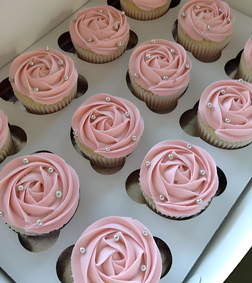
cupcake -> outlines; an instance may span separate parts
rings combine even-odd
[[[80,149],[88,158],[93,164],[102,167],[115,167],[124,164],[127,155],[129,155],[136,147],[143,132],[144,124],[143,120],[136,106],[128,100],[103,93],[92,96],[88,99],[77,109],[72,118],[72,128],[74,132],[74,137],[77,144]]]
[[[2,110],[0,108],[0,163],[8,156],[13,154],[15,149],[14,145],[10,131],[7,118],[4,114]]]
[[[171,0],[157,0],[153,1],[143,0],[120,0],[121,10],[125,11],[126,15],[134,19],[141,20],[152,20],[160,17],[166,13],[170,5]]]
[[[49,114],[60,110],[66,106],[76,97],[77,91],[77,84],[78,74],[74,66],[74,63],[72,59],[56,50],[47,47],[37,49],[19,56],[12,62],[9,72],[9,78],[16,97],[20,100],[27,110],[29,112],[37,114]]]
[[[71,259],[71,265],[73,277],[75,283],[90,282],[98,282],[102,283],[107,282],[123,283],[127,282],[142,283],[158,283],[160,278],[162,269],[162,263],[161,256],[153,237],[146,227],[138,221],[127,217],[108,217],[97,221],[87,228],[76,243],[73,249]]]
[[[240,78],[250,83],[252,83],[252,36],[247,42],[245,46],[244,50],[242,53],[240,61],[237,72],[235,76],[235,78],[240,79]]]
[[[218,81],[212,84],[205,89],[201,96],[198,108],[197,121],[197,131],[199,136],[208,143],[220,148],[233,149],[242,147],[252,142],[252,107],[251,103],[252,97],[252,85],[240,79],[241,80],[228,80]]]
[[[190,59],[187,57],[185,49],[179,44],[160,39],[152,40],[144,42],[135,49],[132,54],[129,61],[129,75],[132,87],[132,90],[135,96],[144,101],[149,108],[154,111],[166,110],[175,107],[179,98],[185,91],[189,83],[190,77],[190,70],[192,65]]]
[[[217,60],[221,56],[221,52],[230,41],[233,29],[234,16],[231,14],[229,6],[225,2],[217,0],[191,0],[184,4],[184,5],[179,12],[178,17],[178,27],[177,40],[184,48],[192,53],[194,57],[203,62],[212,62]]]
[[[127,23],[126,16],[112,6],[104,5],[92,7],[80,11],[71,19],[69,28],[70,36],[78,56],[82,60],[93,63],[104,63],[109,62],[118,58],[125,52],[129,38],[129,24]]]
[[[0,173],[0,209],[2,218],[12,230],[24,235],[36,235],[45,234],[59,229],[69,221],[75,212],[79,201],[79,180],[77,175],[73,168],[68,165],[65,161],[56,155],[49,153],[42,152],[26,156],[16,158],[4,166]]]
[[[209,205],[218,188],[218,179],[216,165],[211,155],[201,148],[180,140],[168,140],[159,143],[152,147],[143,160],[140,171],[140,187],[148,205],[155,211],[169,218],[182,219],[197,215]]]

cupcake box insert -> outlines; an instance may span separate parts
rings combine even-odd
[[[251,33],[248,27],[252,25],[252,19],[232,9],[231,10],[235,17],[234,30],[230,43],[223,51],[221,57],[214,63],[203,63],[197,60],[188,51],[188,56],[192,62],[191,77],[188,88],[183,96],[179,99],[177,107],[169,113],[163,114],[158,114],[149,110],[144,102],[136,98],[129,89],[126,82],[126,77],[129,59],[133,49],[128,50],[119,58],[112,62],[100,65],[85,62],[77,58],[76,54],[67,53],[58,47],[58,40],[61,35],[69,30],[69,23],[74,14],[29,48],[27,51],[46,46],[59,50],[73,59],[77,70],[87,81],[88,87],[86,92],[81,96],[75,99],[65,108],[58,112],[42,116],[28,113],[20,104],[0,99],[0,107],[8,118],[9,123],[23,129],[27,137],[27,141],[24,147],[13,156],[8,157],[0,164],[0,169],[11,160],[20,156],[28,155],[39,150],[48,150],[58,155],[77,171],[80,181],[80,202],[76,213],[67,226],[63,228],[57,241],[50,249],[41,253],[28,253],[20,244],[17,235],[6,226],[4,222],[0,221],[1,240],[0,245],[1,252],[0,263],[1,267],[17,282],[58,282],[56,271],[56,262],[62,251],[75,243],[85,229],[94,222],[106,216],[128,216],[140,221],[156,236],[163,240],[170,248],[172,255],[172,265],[170,271],[160,282],[181,283],[223,220],[251,177],[252,167],[251,159],[252,151],[252,145],[236,150],[226,150],[213,147],[197,137],[187,134],[180,125],[180,118],[187,111],[192,109],[206,87],[217,80],[229,79],[224,69],[225,64],[236,56],[243,48]],[[125,183],[129,175],[134,171],[140,168],[142,161],[150,148],[159,142],[170,139],[184,140],[193,145],[200,146],[211,154],[217,165],[224,173],[227,179],[227,186],[224,192],[213,200],[209,207],[200,215],[194,218],[182,221],[177,221],[164,218],[156,214],[145,205],[134,202],[128,195],[125,188]],[[128,99],[137,106],[145,123],[144,132],[140,141],[133,154],[129,155],[123,168],[117,173],[110,175],[99,174],[92,168],[87,160],[77,153],[71,142],[71,119],[80,104],[93,95],[99,93],[106,93]],[[143,41],[160,38],[173,41],[172,29],[178,13],[182,6],[186,1],[182,0],[179,5],[171,9],[161,18],[151,21],[139,21],[128,18],[130,28],[138,36],[138,45]],[[0,70],[0,82],[4,81],[8,76],[11,63]],[[100,5],[102,1],[92,0],[81,8]],[[5,84],[0,83],[1,94]]]

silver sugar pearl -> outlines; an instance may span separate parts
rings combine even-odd
[[[176,51],[173,49],[171,49],[170,52],[173,53]]]
[[[1,211],[0,212],[0,217],[2,217],[4,213]]]
[[[116,24],[115,23],[114,27],[117,31],[118,28],[118,25]]]
[[[78,132],[76,131],[74,131],[74,135],[77,136],[78,136]]]
[[[114,235],[114,239],[116,242],[119,241],[119,235],[115,234],[117,235]]]
[[[24,187],[21,185],[18,186],[18,191],[23,191]]]
[[[143,230],[142,234],[145,236],[149,235],[147,234],[149,233],[145,230]]]
[[[231,23],[231,19],[229,17],[227,21],[230,23]]]
[[[49,173],[52,173],[54,171],[52,167],[49,167],[48,170]]]
[[[90,38],[86,40],[90,43],[91,41],[92,43],[92,39]]]
[[[168,76],[164,76],[163,75],[162,80],[168,80]]]
[[[98,11],[101,13],[103,13],[103,11],[101,10]]]
[[[183,12],[181,13],[182,17],[186,17],[186,12]]]
[[[205,175],[205,170],[201,169],[203,170],[200,170],[200,175],[203,175],[201,176]]]
[[[156,42],[156,40],[155,39],[151,39],[150,43],[151,42],[153,44],[157,43]]]
[[[23,163],[26,164],[30,161],[26,158],[23,158]]]
[[[38,92],[39,89],[36,87],[33,89],[35,92]]]
[[[122,42],[118,41],[120,42],[117,42],[117,46],[120,47],[122,46]]]
[[[68,80],[68,76],[65,75],[64,78],[65,82],[66,81]]]
[[[81,246],[80,251],[82,254],[85,253],[86,250],[83,246],[82,248]]]
[[[198,204],[202,204],[203,200],[200,198],[196,200],[197,205]]]
[[[207,28],[209,31],[212,30],[212,26],[208,25]]]
[[[146,58],[149,59],[151,58],[151,55],[150,54],[146,54]]]
[[[121,15],[125,15],[125,12],[123,11],[121,11]]]
[[[43,224],[42,220],[37,220],[36,224],[38,225],[36,226],[42,226]]]
[[[9,82],[14,82],[14,77],[9,77]]]
[[[141,265],[140,269],[142,270],[140,271],[146,271],[146,266],[145,265]]]
[[[223,88],[223,90],[221,90],[221,94],[224,94],[222,95],[226,94],[226,92]]]
[[[110,150],[109,146],[108,148],[107,146],[105,149],[106,152],[109,152]]]
[[[136,136],[132,136],[132,140],[135,141],[137,140],[137,137]]]
[[[49,46],[46,46],[45,49],[47,51],[49,51],[50,47],[49,49]]]
[[[96,119],[96,115],[93,114],[91,117],[92,120],[95,120]]]
[[[135,72],[134,77],[138,78],[138,74],[136,73]]]
[[[243,79],[239,79],[238,82],[243,83]]]
[[[56,194],[57,199],[58,198],[62,197],[62,192],[61,191],[57,191]]]
[[[169,160],[173,160],[173,155],[171,154],[168,155]]]
[[[150,166],[150,162],[148,161],[146,161],[145,164],[146,166]]]
[[[31,60],[30,59],[29,65],[32,66],[34,65],[33,61]]]
[[[210,108],[212,107],[212,103],[210,101],[208,104],[207,102],[207,107]]]
[[[160,195],[159,198],[162,202],[165,198],[163,195]]]
[[[221,8],[218,9],[219,13],[222,13],[223,12]]]
[[[58,65],[63,65],[63,61],[61,60],[59,60],[58,63]]]
[[[200,9],[200,5],[196,5],[196,9]]]
[[[75,21],[76,22],[78,18],[77,17],[76,15],[73,19],[73,21]]]
[[[125,112],[125,116],[128,117],[130,116],[130,113],[129,112]]]
[[[225,121],[225,123],[230,123],[231,122],[229,118],[226,118]]]
[[[187,64],[184,66],[188,69],[191,67],[189,66],[191,65]]]
[[[187,148],[190,149],[191,149],[192,145],[191,144],[187,144]]]
[[[109,102],[110,101],[110,97],[106,97],[106,101]]]

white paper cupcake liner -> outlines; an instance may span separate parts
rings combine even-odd
[[[237,72],[235,76],[236,79],[242,79],[247,82],[252,83],[252,71],[247,64],[245,60],[244,53],[243,51],[240,60],[240,62],[238,67]]]
[[[231,35],[227,36],[225,40],[221,42],[216,42],[204,40],[200,41],[193,40],[189,35],[185,33],[182,27],[178,24],[177,42],[183,46],[186,50],[192,53],[194,57],[200,61],[205,62],[213,62],[217,60],[221,55],[222,50],[224,49],[229,42],[231,38]]]
[[[0,163],[8,156],[14,154],[15,146],[13,142],[12,137],[9,129],[8,137],[5,143],[1,149],[0,150]]]
[[[77,81],[76,83],[68,96],[67,96],[61,101],[57,103],[53,104],[44,104],[38,103],[30,98],[26,96],[15,91],[14,92],[16,97],[20,100],[27,110],[28,112],[36,114],[48,114],[56,112],[66,107],[77,95]]]
[[[130,75],[131,82],[132,88],[134,95],[140,99],[140,100],[144,101],[149,108],[154,111],[158,111],[167,110],[174,107],[176,105],[179,98],[184,92],[186,90],[187,86],[186,86],[177,93],[178,94],[162,96],[154,94],[151,91],[143,89],[142,87],[135,82],[134,78]]]
[[[232,142],[228,142],[221,139],[215,134],[214,129],[210,128],[210,127],[205,125],[202,121],[198,111],[197,117],[196,130],[199,137],[203,140],[210,144],[219,148],[228,149],[236,149],[247,145],[252,142],[252,139],[246,140],[247,141]]]
[[[77,145],[79,148],[85,155],[90,161],[92,163],[100,167],[107,168],[105,167],[113,168],[111,167],[116,167],[124,164],[126,159],[126,157],[112,158],[108,158],[99,154],[95,153],[92,149],[89,148],[84,146],[78,139],[78,136],[74,135],[75,140]]]
[[[120,0],[121,8],[126,14],[128,16],[134,19],[141,20],[152,20],[160,17],[166,13],[170,5],[171,0],[168,0],[166,4],[161,7],[154,9],[156,10],[150,11],[145,11],[139,8],[134,4],[126,0]]]

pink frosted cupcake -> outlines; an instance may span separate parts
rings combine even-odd
[[[252,85],[246,82],[242,80],[230,80],[218,81],[212,84],[205,89],[201,96],[198,109],[197,120],[197,132],[200,137],[207,142],[217,147],[231,149],[240,148],[252,142],[252,107],[251,103],[252,97]]]
[[[88,62],[95,63],[105,63],[116,59],[122,55],[126,49],[129,38],[129,24],[127,23],[126,16],[112,6],[104,5],[87,8],[77,13],[70,22],[69,30],[72,41],[79,58]]]
[[[196,59],[205,62],[212,62],[217,60],[221,56],[221,52],[230,41],[233,29],[234,16],[231,14],[229,6],[225,2],[217,0],[191,0],[184,4],[178,15],[178,29],[177,40],[186,50],[191,52]]]
[[[14,145],[10,131],[7,118],[4,114],[2,110],[0,108],[0,163],[9,155],[10,155],[14,153]]]
[[[242,53],[240,61],[237,72],[235,77],[238,79],[242,79],[250,83],[252,83],[252,38],[250,38],[246,43],[243,53]]]
[[[74,66],[73,60],[69,57],[56,50],[47,47],[45,48],[39,48],[27,53],[22,54],[19,56],[12,62],[9,73],[9,79],[16,96],[23,104],[29,112],[37,114],[49,114],[60,110],[66,106],[76,97],[77,91],[77,84],[78,74]]]
[[[76,243],[73,250],[71,258],[71,265],[73,277],[75,283],[92,282],[110,282],[123,283],[127,282],[142,283],[157,283],[160,279],[162,268],[162,263],[161,256],[153,237],[146,227],[138,221],[127,217],[108,217],[97,221],[86,229]]]
[[[73,168],[66,164],[64,160],[54,154],[42,152],[14,159],[4,166],[0,173],[0,208],[2,219],[10,228],[19,233],[27,235],[35,235],[48,233],[59,229],[69,221],[75,212],[79,199],[79,180],[77,175]]]
[[[180,140],[168,140],[159,143],[152,147],[143,160],[140,171],[140,186],[147,203],[152,209],[165,216],[178,219],[196,215],[206,208],[215,194],[218,188],[218,179],[216,165],[211,155],[201,148]]]
[[[192,65],[190,59],[187,57],[185,49],[179,44],[160,39],[155,39],[141,43],[133,52],[129,61],[129,74],[132,86],[133,93],[140,99],[144,101],[150,109],[155,111],[166,110],[175,106],[179,98],[184,92],[189,84],[190,76],[190,70]]]
[[[145,0],[120,0],[121,10],[125,11],[126,15],[132,18],[139,20],[152,20],[160,17],[166,13],[170,5],[171,1],[172,0],[157,0],[153,1]]]
[[[128,155],[135,149],[139,142],[143,132],[144,124],[143,120],[136,106],[128,100],[103,93],[92,96],[88,99],[77,109],[72,118],[72,128],[74,132],[74,137],[79,148],[90,160],[94,164],[101,167],[115,167],[124,164],[127,155]]]

